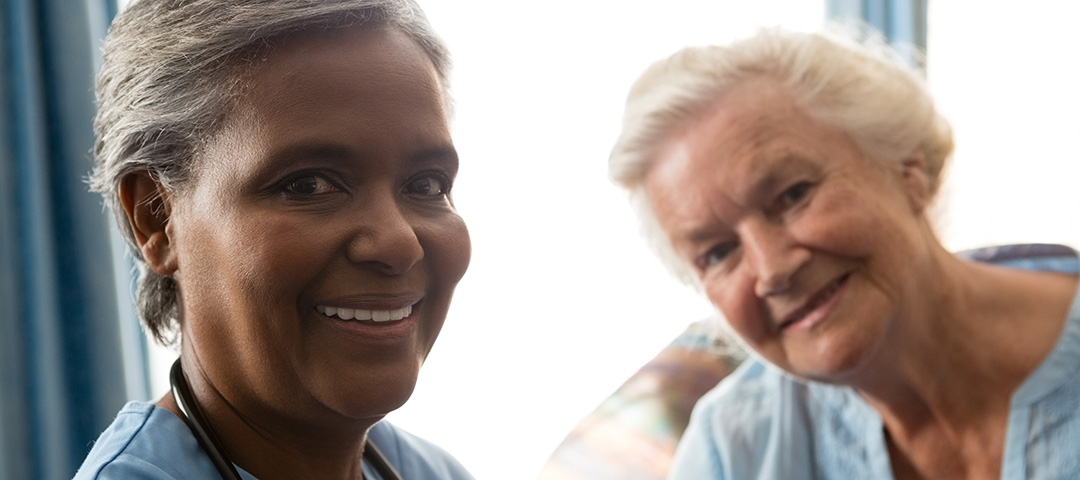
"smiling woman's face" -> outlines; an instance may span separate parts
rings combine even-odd
[[[763,79],[737,86],[692,124],[673,135],[646,175],[645,188],[656,216],[678,255],[693,267],[710,300],[720,309],[733,329],[750,347],[775,365],[803,377],[835,381],[867,364],[887,336],[891,323],[904,314],[905,302],[917,285],[918,259],[925,256],[927,225],[923,216],[926,194],[925,171],[918,162],[895,162],[895,168],[869,159],[844,132],[818,123],[798,108],[779,84]]]
[[[468,234],[448,195],[459,164],[450,136],[442,90],[433,66],[417,44],[402,33],[390,28],[350,28],[289,37],[257,64],[236,110],[202,150],[195,181],[172,199],[168,233],[175,254],[180,295],[185,363],[188,375],[204,375],[233,405],[311,422],[379,417],[403,404],[413,390],[419,370],[442,326],[455,286],[468,267],[470,247]]]

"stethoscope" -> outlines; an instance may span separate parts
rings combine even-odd
[[[184,416],[184,420],[195,436],[200,445],[210,458],[223,480],[241,480],[240,476],[202,412],[189,388],[181,369],[179,358],[173,365],[170,372],[170,381],[172,394]],[[400,475],[381,452],[371,441],[367,440],[365,444],[363,458],[372,465],[378,474],[385,480],[403,480]]]

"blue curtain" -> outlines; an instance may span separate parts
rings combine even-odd
[[[927,45],[927,0],[826,0],[827,18],[836,19],[858,19],[880,31],[891,42],[915,46],[925,53]],[[909,60],[921,67],[921,57],[912,56]]]
[[[71,478],[93,441],[128,399],[148,399],[144,344],[131,306],[130,267],[99,196],[88,192],[84,181],[92,165],[93,77],[99,62],[101,40],[116,9],[114,0],[4,0],[0,5],[0,164],[0,412],[0,478]]]

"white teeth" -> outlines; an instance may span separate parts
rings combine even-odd
[[[410,316],[412,312],[412,306],[410,305],[400,309],[390,310],[375,310],[355,309],[317,305],[316,310],[320,313],[329,317],[336,317],[343,320],[352,320],[381,322],[396,321]]]

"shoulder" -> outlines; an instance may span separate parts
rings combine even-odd
[[[789,389],[786,378],[759,360],[748,359],[719,385],[701,398],[693,410],[689,425],[677,448],[671,478],[676,479],[708,478],[721,479],[744,479],[765,478],[777,472],[764,472],[768,467],[765,457],[770,449],[769,445],[776,440],[774,426],[778,409],[785,403],[782,392]]]
[[[726,479],[813,478],[816,472],[826,478],[871,478],[859,475],[867,469],[859,460],[869,454],[867,432],[874,431],[874,424],[880,431],[880,421],[870,408],[847,388],[797,380],[756,359],[748,360],[702,399],[695,408],[690,424],[678,448],[672,479],[710,478]]]
[[[711,438],[710,442],[724,449],[733,449],[748,454],[762,450],[762,442],[767,441],[779,411],[790,405],[797,398],[806,398],[808,391],[805,385],[795,381],[759,360],[754,359],[746,362],[699,401],[691,417],[691,425],[699,428],[699,433]]]
[[[473,480],[472,475],[454,458],[446,451],[434,444],[410,433],[384,420],[376,424],[369,433],[369,438],[401,474],[403,478],[428,479]]]
[[[212,465],[199,448],[197,442],[183,422],[173,414],[151,403],[139,402],[129,402],[117,415],[113,422],[97,439],[75,476],[77,480],[124,478],[212,478],[216,473]]]
[[[1080,254],[1075,250],[1067,246],[1050,244],[1017,244],[982,248],[957,252],[957,256],[973,261],[1028,270],[1055,272],[1073,274],[1080,272]]]

